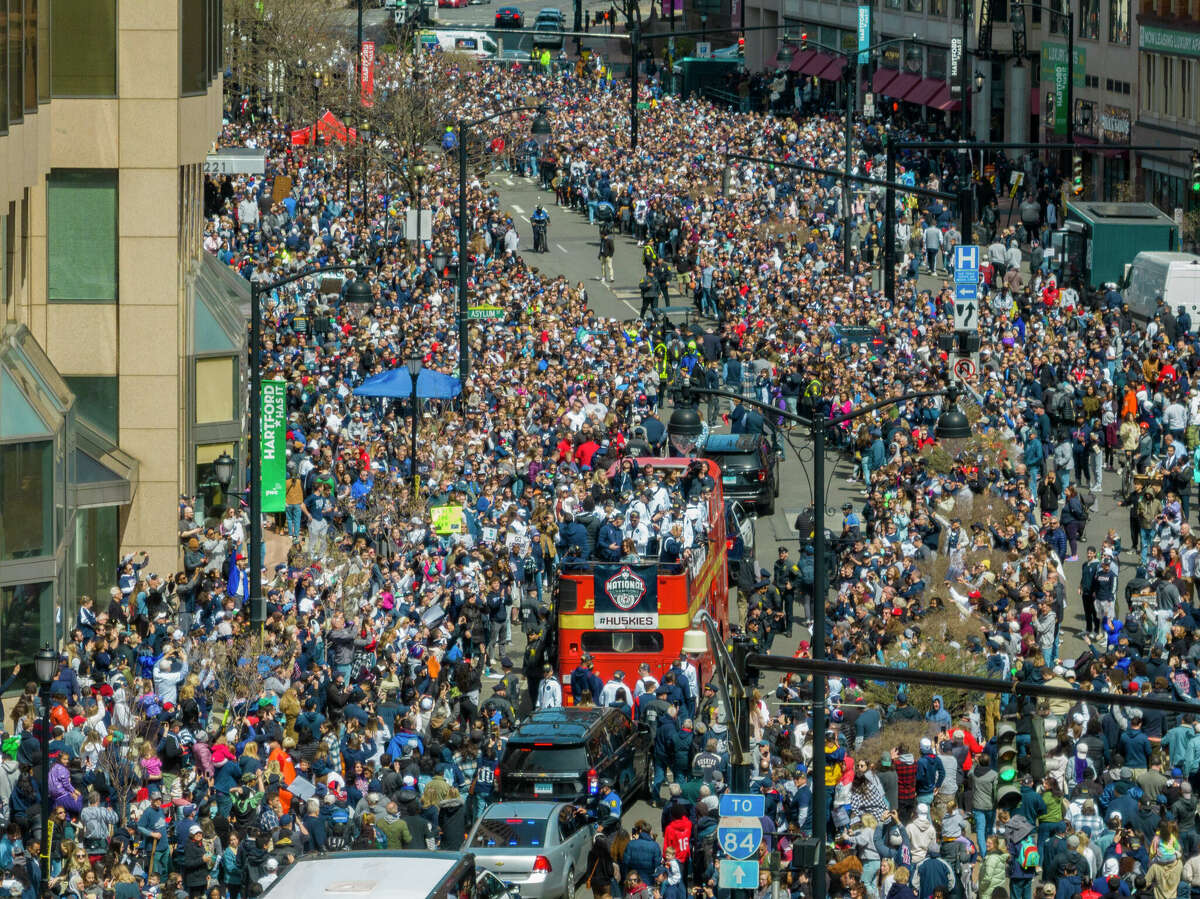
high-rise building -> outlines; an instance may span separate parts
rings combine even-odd
[[[1169,213],[1179,208],[1186,214],[1200,209],[1200,192],[1192,191],[1190,151],[1200,147],[1200,0],[1141,0],[1137,16],[1137,37],[1138,59],[1135,116],[1132,129],[1134,143],[1161,148],[1139,152],[1138,178],[1145,197]]]
[[[178,568],[177,500],[193,479],[200,445],[237,447],[243,338],[236,286],[201,249],[203,164],[220,130],[222,110],[221,0],[8,0],[7,14],[0,12],[0,402],[0,657],[5,669],[70,631],[82,593],[105,605],[122,554],[146,549],[152,570],[168,576]]]

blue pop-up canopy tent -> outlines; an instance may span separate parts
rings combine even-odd
[[[412,383],[411,376],[405,368],[397,368],[367,378],[353,393],[358,396],[400,398],[409,398],[412,393]],[[458,396],[461,392],[461,383],[459,379],[431,369],[421,368],[417,378],[417,394],[420,399],[448,399]]]

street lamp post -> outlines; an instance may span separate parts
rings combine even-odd
[[[270,282],[251,281],[250,362],[250,445],[248,450],[250,465],[249,503],[250,533],[248,559],[250,618],[251,624],[261,627],[265,620],[265,606],[263,602],[261,573],[263,544],[262,529],[262,334],[261,299],[263,295],[288,284],[316,274],[353,270],[355,266],[347,264],[311,268]],[[343,302],[368,303],[374,300],[370,286],[358,275],[346,288]]]
[[[677,451],[687,447],[689,439],[693,448],[700,432],[699,418],[692,404],[695,395],[725,397],[758,408],[766,415],[785,419],[809,428],[813,449],[813,520],[814,576],[811,645],[812,659],[825,661],[827,572],[825,529],[825,436],[827,430],[887,407],[929,397],[946,397],[950,403],[938,418],[935,435],[940,439],[964,439],[971,436],[971,425],[956,404],[958,391],[956,387],[939,390],[908,393],[859,408],[847,414],[826,419],[819,416],[809,419],[727,391],[684,386],[683,406],[690,407],[690,415],[677,407],[668,424],[668,434]],[[829,798],[825,789],[825,764],[824,741],[826,726],[825,674],[814,672],[812,676],[812,726],[813,750],[810,782],[813,786],[813,833],[817,854],[812,893],[813,899],[826,899],[826,841]]]
[[[360,187],[363,209],[362,220],[363,226],[369,228],[369,199],[367,194],[369,151],[369,145],[371,136],[369,123],[364,120],[359,129],[358,134],[361,162]]]
[[[41,776],[41,862],[43,883],[48,883],[50,875],[51,804],[49,794],[49,767],[50,687],[56,676],[59,656],[45,643],[34,656],[35,675],[39,684],[42,709],[40,728],[40,749],[42,761]]]
[[[459,193],[458,224],[458,272],[457,276],[458,308],[459,378],[465,391],[470,369],[467,311],[469,307],[466,287],[467,275],[467,137],[469,129],[505,115],[526,111],[537,111],[531,125],[531,135],[541,149],[549,139],[552,131],[544,105],[527,105],[502,110],[471,121],[459,119],[457,124],[458,142],[458,189]]]
[[[419,477],[417,461],[418,403],[417,385],[419,375],[422,369],[422,358],[415,354],[409,356],[406,361],[407,370],[410,375],[411,385],[410,406],[411,420],[410,471],[412,497],[416,499],[419,489]]]

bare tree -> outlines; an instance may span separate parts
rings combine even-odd
[[[128,743],[113,740],[109,743],[99,755],[98,766],[109,786],[112,800],[121,822],[128,820],[129,805],[141,784],[140,772],[134,760],[128,757],[126,750]]]
[[[194,649],[191,659],[192,668],[200,672],[201,683],[209,692],[212,704],[209,723],[224,726],[234,709],[259,696],[262,692],[265,678],[259,671],[259,658],[268,648],[261,633],[246,628],[227,640],[213,640],[202,642]]]
[[[341,5],[335,0],[228,0],[224,5],[225,61],[229,83],[243,94],[268,104],[294,121],[315,120],[322,90],[351,79],[346,77],[347,66],[353,71],[353,60],[348,58],[337,28]]]

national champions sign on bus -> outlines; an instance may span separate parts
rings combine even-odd
[[[599,630],[638,630],[657,629],[659,625],[656,566],[602,565],[595,568],[594,609],[594,627]]]

